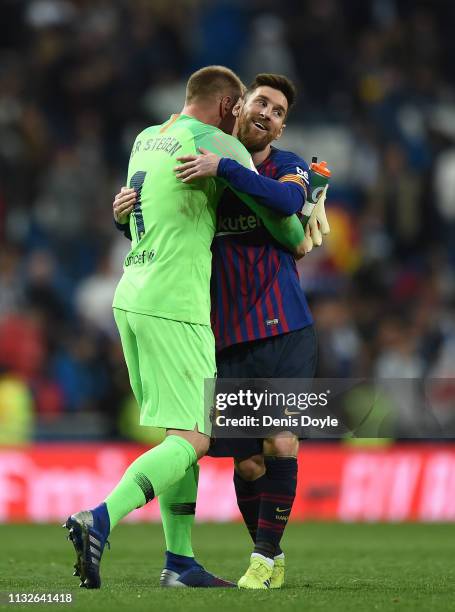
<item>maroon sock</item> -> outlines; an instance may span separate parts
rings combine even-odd
[[[256,542],[256,534],[258,526],[258,521],[260,502],[260,498],[262,491],[262,484],[266,477],[265,475],[253,481],[245,480],[234,470],[234,485],[237,499],[237,503],[245,524],[253,541]]]
[[[280,541],[287,523],[295,497],[297,481],[297,459],[293,457],[279,457],[265,456],[265,462],[266,472],[261,485],[262,490],[259,508],[258,524],[255,543],[254,552],[273,559],[273,557],[281,552]]]

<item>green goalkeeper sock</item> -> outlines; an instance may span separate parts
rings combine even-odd
[[[186,472],[183,478],[175,483],[159,496],[159,501],[162,521],[165,537],[167,551],[183,556],[194,557],[191,534],[194,522],[199,474],[199,465],[193,464]]]
[[[155,497],[160,495],[168,488],[183,477],[190,466],[198,460],[194,447],[182,437],[175,435],[170,435],[160,444],[137,458],[127,469],[124,475],[118,484],[105,500],[109,515],[111,529],[125,516],[135,509],[141,507]]]

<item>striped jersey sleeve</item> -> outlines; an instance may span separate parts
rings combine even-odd
[[[304,160],[289,152],[288,158],[285,158],[285,163],[280,167],[279,171],[275,177],[279,182],[292,182],[301,186],[304,190],[306,199],[308,195],[308,191],[310,184],[308,164]]]

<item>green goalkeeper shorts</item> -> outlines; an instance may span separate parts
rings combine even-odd
[[[119,331],[132,389],[140,408],[140,425],[172,429],[193,430],[197,427],[198,431],[210,435],[210,420],[204,413],[204,378],[214,378],[216,369],[215,360],[215,343],[213,334],[210,326],[194,324],[126,311],[114,307],[114,315]]]

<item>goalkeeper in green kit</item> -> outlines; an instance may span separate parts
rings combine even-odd
[[[188,80],[184,110],[161,125],[149,127],[138,135],[132,149],[128,172],[128,185],[136,190],[137,199],[130,221],[132,244],[124,263],[124,273],[116,290],[113,305],[132,388],[140,409],[140,424],[166,429],[166,438],[162,443],[137,458],[128,468],[119,483],[98,507],[71,515],[65,524],[76,552],[75,575],[79,576],[83,587],[100,588],[100,562],[109,533],[122,518],[165,492],[191,469],[197,484],[198,459],[207,452],[210,440],[210,423],[204,412],[204,378],[214,378],[216,370],[214,340],[210,324],[211,243],[215,232],[216,205],[227,183],[214,177],[187,184],[175,178],[176,157],[195,154],[202,147],[224,157],[230,157],[249,169],[254,169],[250,155],[240,142],[230,135],[234,126],[233,107],[242,93],[242,83],[232,71],[219,65],[198,70]],[[284,217],[257,203],[247,194],[237,193],[261,218],[273,237],[298,256],[304,254],[304,230],[296,215]],[[221,586],[234,586],[205,572]]]

